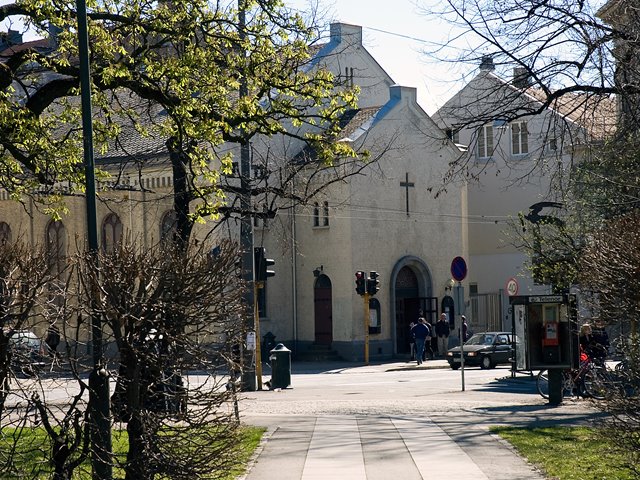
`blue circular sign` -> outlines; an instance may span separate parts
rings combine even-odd
[[[467,266],[464,258],[458,256],[453,259],[451,266],[451,273],[453,278],[457,281],[463,281],[467,274]]]

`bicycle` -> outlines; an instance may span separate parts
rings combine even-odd
[[[561,394],[563,398],[567,391],[571,397],[577,395],[584,397],[589,397],[598,400],[603,400],[608,396],[612,383],[610,376],[604,365],[587,358],[586,360],[581,360],[579,369],[570,369],[562,371],[562,385]],[[549,389],[548,370],[540,370],[537,376],[536,385],[539,393],[544,399],[549,399]]]

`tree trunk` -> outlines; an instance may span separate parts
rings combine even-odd
[[[167,141],[167,147],[169,151],[172,168],[173,180],[174,209],[176,221],[176,229],[174,235],[174,239],[175,245],[178,251],[185,252],[188,245],[189,239],[193,226],[193,222],[189,217],[190,209],[191,195],[189,191],[187,171],[186,167],[187,163],[186,154],[175,138],[172,138]]]

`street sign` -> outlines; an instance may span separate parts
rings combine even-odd
[[[460,282],[466,277],[467,273],[467,266],[464,258],[458,256],[453,259],[451,266],[451,272],[452,276],[455,280]]]
[[[519,288],[518,281],[514,278],[510,278],[507,282],[506,286],[506,290],[509,296],[513,296],[517,295]]]

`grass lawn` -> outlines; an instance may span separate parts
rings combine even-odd
[[[51,479],[52,469],[48,462],[50,445],[50,440],[42,427],[35,428],[12,429],[6,428],[2,430],[2,446],[9,445],[15,448],[14,455],[14,469],[21,473],[15,475],[9,473],[4,469],[0,471],[0,479],[5,480],[24,478],[43,479]],[[246,467],[258,445],[265,430],[264,428],[246,426],[241,429],[240,441],[234,453],[238,463],[236,468],[223,474],[218,472],[213,473],[211,477],[220,480],[233,480],[245,473]],[[113,453],[123,462],[128,448],[128,438],[124,430],[114,430],[112,434]],[[75,470],[73,476],[73,480],[91,480],[91,462],[87,460]],[[115,479],[124,478],[124,473],[122,469],[116,466],[113,473]],[[158,479],[165,478],[158,475]]]
[[[521,455],[544,472],[550,478],[560,480],[629,480],[638,478],[625,465],[625,459],[603,435],[595,429],[586,427],[560,427],[538,428],[493,427],[492,431],[511,443]]]

